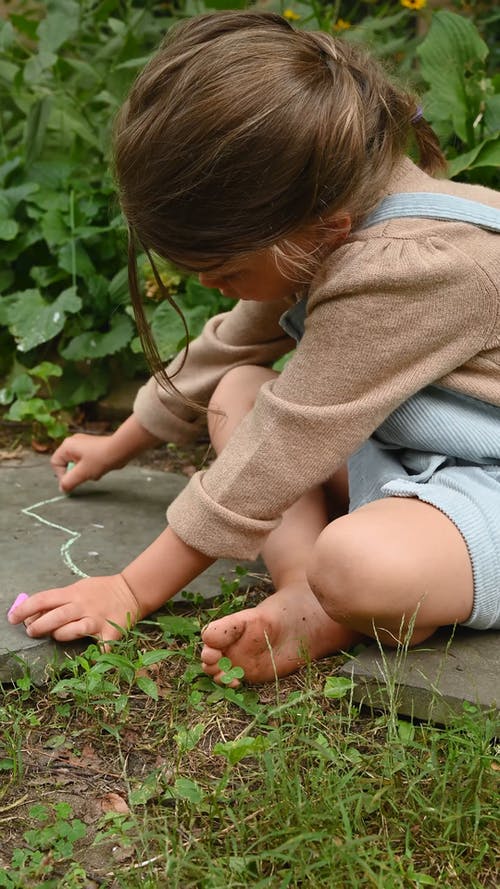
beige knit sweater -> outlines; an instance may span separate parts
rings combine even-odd
[[[416,218],[394,219],[357,232],[324,263],[310,287],[304,337],[279,378],[263,386],[253,411],[246,417],[214,464],[205,472],[197,473],[167,511],[168,521],[181,539],[209,556],[255,557],[269,532],[277,526],[284,511],[305,492],[328,478],[372,433],[397,406],[421,388],[433,382],[500,406],[500,238],[471,224]],[[191,344],[187,362],[174,381],[185,395],[205,404],[227,369],[244,364],[269,365],[295,345],[279,326],[278,320],[289,304],[240,302],[231,311],[211,319],[198,339]],[[141,425],[162,439],[183,442],[195,437],[205,421],[176,397],[163,391],[152,378],[139,392],[133,409]],[[432,179],[406,159],[396,169],[386,194],[406,192],[437,192],[461,196],[500,208],[500,194],[485,188]]]

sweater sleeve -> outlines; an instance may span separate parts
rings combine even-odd
[[[498,296],[489,279],[481,275],[473,261],[436,237],[421,241],[388,239],[355,242],[336,251],[327,276],[310,294],[304,338],[279,378],[263,385],[253,411],[245,418],[213,465],[205,473],[197,473],[167,511],[168,522],[184,541],[208,555],[255,558],[267,534],[277,525],[283,512],[305,492],[326,480],[401,402],[480,352],[496,320]]]
[[[167,368],[168,376],[174,376],[175,386],[184,396],[205,408],[215,388],[224,375],[232,368],[247,364],[269,366],[293,347],[293,341],[287,336],[279,325],[279,319],[289,305],[281,302],[267,303],[248,301],[239,303],[229,312],[220,314],[208,320],[201,334],[190,344],[186,361],[181,370],[182,354],[178,355]],[[180,444],[194,440],[205,427],[205,416],[203,412],[184,402],[179,395],[162,387],[153,376],[138,392],[134,405],[134,413],[141,425],[158,438]]]

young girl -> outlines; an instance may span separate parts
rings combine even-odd
[[[436,139],[412,96],[392,84],[377,64],[356,47],[324,33],[297,31],[276,14],[224,12],[196,17],[173,30],[135,84],[115,126],[115,161],[122,205],[130,228],[130,278],[139,326],[155,376],[139,391],[132,416],[110,437],[72,435],[55,452],[52,463],[64,492],[118,467],[157,442],[194,440],[205,420],[218,457],[208,471],[197,473],[168,510],[168,528],[118,576],[83,579],[65,588],[36,593],[16,609],[10,620],[26,623],[29,636],[51,634],[59,641],[90,635],[118,638],[110,621],[123,626],[156,610],[218,557],[253,558],[261,551],[276,591],[258,606],[215,621],[203,630],[202,666],[218,681],[220,656],[228,656],[254,683],[291,672],[305,661],[350,648],[358,638],[375,635],[390,646],[410,633],[412,643],[420,643],[441,626],[458,623],[479,629],[500,628],[500,384],[499,253],[494,231],[500,227],[500,196],[488,189],[431,178],[444,164]],[[200,281],[239,301],[231,311],[211,319],[198,339],[164,371],[145,327],[135,273],[135,246],[199,273]],[[269,368],[290,349],[295,338],[298,347],[280,375]],[[419,168],[406,155],[413,141],[420,153]]]

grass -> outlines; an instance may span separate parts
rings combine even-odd
[[[258,689],[217,687],[198,670],[199,626],[239,605],[234,586],[225,584],[225,595],[211,610],[166,614],[157,622],[143,623],[105,655],[94,645],[62,667],[52,666],[46,687],[34,687],[28,674],[4,690],[0,713],[0,886],[9,889],[99,887],[197,889],[376,887],[391,889],[431,886],[458,887],[493,887],[498,885],[498,763],[493,742],[495,727],[491,717],[468,705],[461,716],[445,728],[399,720],[393,703],[377,716],[359,712],[351,697],[351,682],[335,675],[341,658],[307,666],[299,675]]]

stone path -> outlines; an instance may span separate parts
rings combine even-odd
[[[0,615],[4,615],[19,592],[33,593],[39,590],[71,583],[79,572],[89,575],[115,573],[143,550],[158,534],[164,525],[166,505],[178,494],[186,480],[182,476],[131,466],[110,474],[98,483],[83,486],[69,498],[59,494],[47,458],[33,454],[20,461],[4,461],[0,466]],[[450,645],[449,633],[443,632],[418,649],[406,653],[380,652],[374,644],[343,666],[343,675],[352,676],[356,684],[354,699],[378,707],[392,697],[401,713],[445,723],[451,713],[462,711],[464,700],[485,708],[500,706],[500,632],[478,633],[459,629]],[[0,681],[7,681],[21,674],[20,657],[29,663],[35,680],[41,678],[46,662],[82,646],[61,646],[49,639],[29,640],[22,627],[13,627],[0,617]],[[210,599],[220,592],[219,576],[231,577],[235,564],[221,559],[190,585],[190,589]],[[260,574],[263,566],[247,566]]]
[[[500,712],[500,632],[475,632],[466,628],[457,628],[455,633],[444,629],[417,648],[399,652],[386,650],[382,651],[374,644],[370,645],[355,658],[345,664],[341,670],[341,674],[352,678],[356,683],[353,695],[355,701],[374,708],[384,707],[392,703],[400,714],[440,723],[447,723],[453,715],[463,713],[463,701],[488,710],[492,708]]]
[[[74,651],[76,646],[61,646],[49,639],[30,640],[22,626],[11,626],[3,617],[20,591],[30,593],[71,583],[81,574],[95,575],[116,573],[148,546],[165,526],[165,510],[187,481],[180,475],[152,470],[133,465],[109,474],[99,482],[84,484],[69,497],[59,493],[47,458],[34,453],[20,462],[6,461],[0,464],[0,616],[0,681],[6,681],[22,673],[19,656],[29,663],[34,677],[40,678],[46,663],[59,654]],[[220,559],[188,587],[208,600],[220,594],[220,576],[233,579],[236,563]],[[262,572],[264,566],[241,563],[253,571]]]

